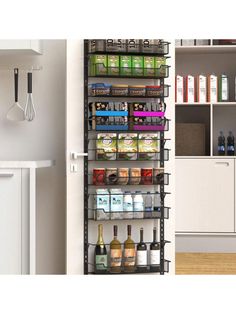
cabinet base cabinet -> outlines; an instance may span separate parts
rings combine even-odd
[[[181,159],[176,159],[176,232],[234,232],[234,203],[235,193],[234,160],[230,159]]]

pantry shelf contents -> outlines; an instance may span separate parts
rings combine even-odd
[[[165,132],[169,130],[169,120],[166,116],[166,107],[165,98],[169,96],[169,85],[164,83],[169,74],[169,68],[167,64],[169,49],[169,43],[162,40],[121,40],[84,40],[84,111],[85,115],[84,124],[84,151],[89,155],[84,158],[85,175],[84,180],[84,274],[156,273],[163,274],[169,270],[169,262],[165,257],[165,244],[170,243],[165,240],[164,229],[165,220],[169,218],[170,207],[165,206],[165,198],[169,193],[164,190],[169,183],[170,173],[165,172],[165,161],[169,161],[169,149],[164,146],[169,139],[165,137]],[[121,221],[133,221],[127,227],[128,239],[122,244],[119,240],[118,233]],[[140,243],[131,240],[131,229],[136,230],[135,221],[144,221],[148,224],[140,229]],[[107,235],[108,221],[117,221],[113,228],[114,238],[109,246],[103,239]],[[153,242],[144,241],[147,225],[152,227],[155,222],[153,233]],[[98,240],[96,244],[93,237],[94,225],[100,221],[104,225],[98,224]],[[159,254],[156,264],[152,266],[152,261],[155,257],[155,249]],[[142,84],[135,85],[134,81],[142,79]],[[116,80],[122,79],[122,83],[117,84]]]

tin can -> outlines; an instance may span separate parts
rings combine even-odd
[[[164,184],[164,169],[162,168],[154,168],[153,173],[153,183],[156,184]]]
[[[152,184],[153,180],[153,169],[151,168],[142,168],[141,171],[141,184],[147,185]]]
[[[128,184],[129,180],[129,168],[119,168],[118,171],[118,177],[117,184],[126,185]]]
[[[130,171],[130,181],[129,179],[130,184],[136,185],[140,184],[141,178],[141,168],[131,168]]]
[[[117,184],[118,175],[117,174],[117,168],[107,168],[106,171],[106,183],[109,185],[113,185]]]
[[[105,168],[94,168],[93,171],[93,184],[96,185],[105,185]]]

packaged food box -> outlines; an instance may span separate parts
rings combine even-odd
[[[186,102],[189,103],[194,103],[195,101],[195,80],[193,76],[191,75],[187,75],[186,78]]]
[[[128,52],[139,52],[140,50],[140,40],[138,39],[128,39],[127,42],[127,48]]]
[[[129,96],[140,97],[140,96],[143,97],[146,95],[146,86],[144,85],[131,85],[133,86],[129,86]]]
[[[121,189],[110,189],[111,203],[110,209],[111,213],[111,219],[121,219],[123,214],[123,194]]]
[[[217,102],[218,100],[218,79],[216,75],[212,74],[208,76],[208,102]]]
[[[201,103],[203,103],[207,102],[207,80],[206,76],[203,75],[199,75],[197,78],[197,83],[196,81],[197,87],[197,101]]]
[[[143,74],[144,61],[143,56],[132,56],[132,74],[136,76],[142,76]]]
[[[155,60],[154,64],[156,71],[155,70],[155,75],[158,76],[162,77],[166,76],[166,66],[165,68],[166,63],[166,59],[165,57],[157,56],[156,58],[155,56]]]
[[[116,133],[101,133],[97,134],[96,146],[97,152],[97,159],[100,160],[114,160],[116,159],[117,145],[117,137]]]
[[[194,46],[195,44],[195,40],[193,39],[182,39],[182,46]]]
[[[105,40],[99,39],[91,39],[93,40],[89,40],[89,52],[93,52],[91,53],[98,52],[104,52],[105,50]]]
[[[178,103],[183,103],[184,101],[184,80],[183,76],[178,75],[176,76],[175,93],[175,101]]]
[[[109,217],[110,213],[110,198],[109,191],[106,189],[97,189],[95,198],[96,206],[95,219],[98,220],[104,220],[111,218]]]
[[[119,75],[119,56],[115,55],[108,55],[107,58],[108,71],[108,75]]]
[[[131,56],[121,55],[120,58],[120,75],[126,75],[128,76],[132,74],[132,60]]]
[[[154,76],[155,74],[155,58],[150,56],[144,56],[144,75],[147,76]]]
[[[90,56],[90,74],[91,76],[102,75],[106,75],[107,73],[107,55],[94,55]]]
[[[142,40],[141,41],[141,48],[142,52],[147,53],[154,53],[159,52],[158,49],[159,48],[161,48],[161,39],[144,39]]]
[[[111,89],[113,97],[114,96],[127,96],[128,94],[129,88],[128,90],[128,85],[122,84],[115,84],[117,85],[112,85],[112,89]]]
[[[138,145],[139,157],[140,159],[151,160],[156,159],[156,153],[160,151],[158,137],[158,135],[154,133],[146,133],[142,134],[139,134]]]
[[[110,52],[112,51],[117,52],[121,51],[119,52],[125,52],[126,50],[126,39],[107,39],[105,44],[106,48],[106,51]]]
[[[89,84],[88,88],[88,92],[90,96],[105,96],[105,95],[109,96],[111,91],[111,84],[103,83],[92,83],[94,84]]]
[[[146,86],[146,96],[151,97],[155,97],[162,96],[164,95],[164,91],[163,86],[157,85],[155,86]]]
[[[137,158],[137,153],[138,149],[137,142],[137,134],[135,133],[124,133],[118,135],[118,158],[124,160],[136,160]]]

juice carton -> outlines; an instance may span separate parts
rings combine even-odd
[[[110,190],[111,200],[111,205],[110,209],[111,213],[111,219],[118,219],[122,218],[123,210],[123,194],[121,189],[112,189]]]
[[[178,103],[183,103],[184,101],[184,81],[183,76],[178,75],[176,76],[175,93],[175,101]]]
[[[106,75],[107,73],[107,55],[94,55],[90,56],[90,74],[91,76],[102,75]]]
[[[117,143],[117,137],[116,133],[100,133],[102,134],[97,134],[96,149],[97,147],[97,159],[100,160],[114,160],[116,159]]]
[[[124,160],[122,159],[129,160],[136,160],[137,158],[137,153],[138,149],[137,142],[137,134],[135,133],[124,133],[118,135],[118,158]]]
[[[166,64],[166,59],[167,58],[158,56],[156,57],[155,58],[155,63],[154,65],[156,70],[155,73],[156,76],[160,76],[161,77],[166,76],[166,67],[164,67]]]
[[[108,219],[109,219],[110,205],[110,198],[109,191],[106,189],[97,189],[96,192],[95,201],[96,199],[96,212],[95,219],[99,220]]]
[[[132,56],[132,74],[136,76],[142,76],[143,74],[144,60],[142,56]]]
[[[192,75],[188,75],[186,78],[186,102],[189,103],[194,103],[195,101],[195,79]]]
[[[144,75],[147,76],[154,76],[155,74],[155,59],[154,57],[144,56]]]
[[[197,101],[201,103],[203,103],[207,102],[207,81],[206,76],[202,75],[199,75],[197,78]]]
[[[216,75],[213,74],[208,76],[208,102],[217,102],[218,100],[218,79]]]
[[[112,75],[116,76],[119,75],[119,56],[115,55],[108,55],[107,59],[108,71],[108,75]]]
[[[120,58],[120,74],[122,75],[126,75],[128,76],[132,74],[132,61],[131,56],[121,55]]]
[[[144,134],[139,134],[138,146],[139,148],[139,155],[140,159],[150,160],[155,159],[156,153],[160,151],[158,137],[158,135],[154,133],[146,133]]]

